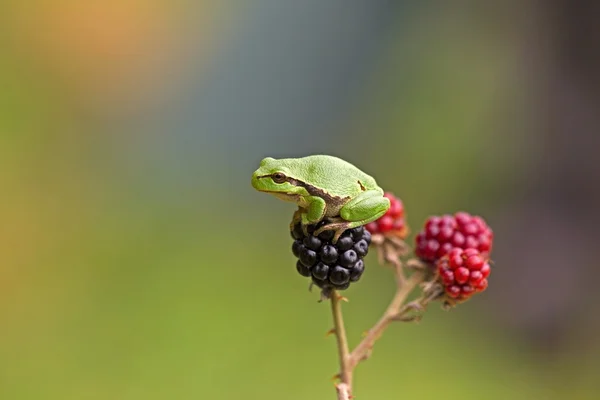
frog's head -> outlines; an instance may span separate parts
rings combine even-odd
[[[306,195],[306,190],[297,179],[292,176],[293,165],[291,164],[292,160],[279,160],[269,157],[262,160],[257,170],[253,173],[252,180],[252,185],[256,190],[272,194],[284,200],[291,201],[297,201],[300,195]]]

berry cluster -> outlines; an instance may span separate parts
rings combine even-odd
[[[484,220],[478,216],[473,216],[465,212],[459,212],[453,215],[433,216],[428,218],[423,229],[416,237],[416,247],[415,252],[418,257],[424,261],[430,262],[434,262],[450,252],[453,248],[468,249],[476,249],[484,255],[489,255],[492,248],[493,232]]]
[[[382,217],[375,221],[368,223],[365,227],[371,234],[381,234],[392,233],[404,239],[408,234],[408,227],[404,219],[404,207],[402,201],[391,193],[386,191],[383,196],[390,200],[390,207]]]
[[[365,265],[363,259],[368,252],[371,241],[371,234],[361,226],[344,232],[336,243],[331,243],[335,232],[327,230],[316,236],[312,233],[327,222],[323,221],[318,224],[308,226],[308,235],[304,234],[300,223],[296,224],[291,231],[294,242],[292,246],[292,252],[298,259],[296,266],[297,270],[302,276],[311,277],[313,283],[322,289],[329,289],[344,290],[348,288],[351,282],[355,282],[359,280],[364,271]]]
[[[488,261],[478,250],[471,248],[464,250],[461,248],[453,248],[449,253],[445,255],[437,261],[437,271],[439,275],[439,279],[444,288],[445,294],[449,297],[458,301],[462,301],[466,300],[476,293],[483,291],[487,288],[488,284],[487,278],[491,271]]]

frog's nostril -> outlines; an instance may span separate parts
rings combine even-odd
[[[258,173],[256,171],[252,176],[251,182],[253,187],[257,188],[259,184],[260,177]]]

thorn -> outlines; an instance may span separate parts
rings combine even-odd
[[[418,315],[413,315],[415,316],[398,316],[393,318],[394,321],[405,322],[419,322],[422,320],[422,316]]]
[[[409,303],[404,306],[402,311],[405,312],[410,310],[415,311],[424,311],[424,309],[423,305],[416,301],[414,301]]]
[[[420,313],[424,312],[425,308],[421,303],[417,301],[413,301],[403,306],[401,310],[395,315],[391,318],[393,321],[410,322],[416,322],[420,321],[422,317],[420,314],[414,315],[407,315],[411,311],[415,312]]]
[[[341,295],[338,292],[337,297],[337,299],[345,302],[349,302],[349,300],[345,297]]]
[[[336,385],[337,385],[337,381],[341,380],[341,374],[337,373],[339,374],[335,374],[331,379],[335,384]]]
[[[427,304],[439,298],[445,292],[439,287],[434,287],[434,288],[430,290],[429,289],[426,291],[431,291],[431,294],[426,298],[423,301],[424,304]]]
[[[321,290],[320,300],[318,301],[319,303],[325,300],[329,300],[331,296],[331,290],[330,288],[326,288]]]
[[[325,337],[328,337],[334,334],[336,334],[336,332],[335,328],[331,328],[330,330],[326,332]]]

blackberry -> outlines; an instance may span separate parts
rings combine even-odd
[[[362,226],[347,230],[343,233],[335,244],[331,243],[335,232],[331,231],[325,231],[315,237],[312,233],[327,222],[323,221],[318,224],[308,226],[309,235],[305,235],[300,223],[295,224],[291,231],[291,235],[294,240],[291,251],[298,260],[295,267],[300,275],[311,278],[313,284],[324,290],[346,290],[352,282],[357,282],[363,274],[365,267],[363,258],[367,255],[371,241],[371,233]]]
[[[493,232],[487,224],[481,217],[472,215],[465,212],[459,212],[453,215],[433,216],[428,218],[423,229],[416,237],[416,244],[415,253],[421,259],[428,262],[434,262],[446,255],[454,248],[466,249],[471,248],[476,249],[485,256],[489,256],[492,249],[493,236]]]
[[[487,259],[477,250],[472,248],[465,250],[458,248],[453,248],[450,252],[438,260],[436,264],[437,265],[438,281],[443,285],[446,297],[458,301],[464,301],[468,299],[476,293],[484,291],[488,285],[488,277],[490,273],[490,265]]]

